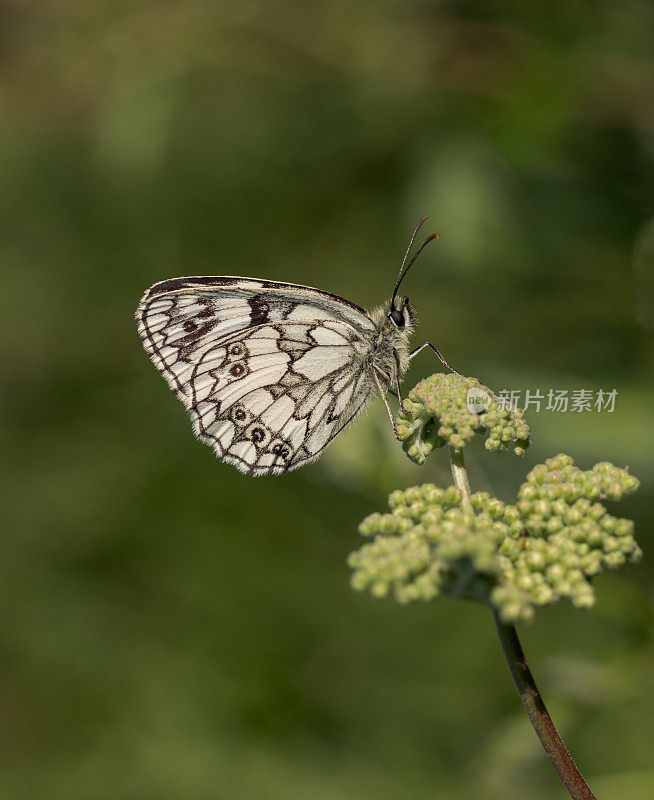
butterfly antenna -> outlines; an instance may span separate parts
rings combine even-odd
[[[419,223],[414,232],[397,279],[391,301],[391,306],[394,307],[394,302],[401,283],[412,265],[426,246],[428,244],[433,240],[440,238],[440,234],[433,234],[428,237],[425,240],[411,259],[404,270],[404,265],[408,256],[417,234],[422,225],[427,218],[425,216]]]
[[[393,297],[394,299],[402,277],[403,269],[415,240],[420,229],[428,217],[423,217],[418,223],[414,231],[410,241],[401,265],[396,282]]]

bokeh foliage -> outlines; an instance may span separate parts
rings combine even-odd
[[[534,740],[503,663],[487,611],[457,604],[400,608],[351,593],[344,558],[357,542],[356,523],[398,485],[450,482],[438,453],[422,470],[406,461],[378,408],[316,464],[286,478],[247,479],[194,442],[184,412],[142,353],[131,317],[142,291],[155,280],[185,274],[244,274],[318,285],[370,307],[388,295],[412,225],[425,213],[443,237],[412,271],[406,285],[422,316],[420,335],[435,341],[455,367],[495,388],[619,389],[615,413],[529,413],[534,444],[523,460],[472,452],[468,459],[473,487],[507,499],[525,469],[562,450],[584,465],[607,459],[630,468],[643,480],[639,495],[620,504],[646,554],[642,564],[595,581],[599,607],[590,615],[564,606],[540,612],[524,642],[547,701],[598,797],[651,798],[654,705],[651,542],[654,469],[651,456],[654,96],[654,10],[645,0],[521,4],[414,0],[291,2],[9,2],[0,6],[0,181],[4,470],[0,686],[2,798],[60,800],[343,798],[562,797],[563,792]],[[435,370],[423,353],[406,385]]]

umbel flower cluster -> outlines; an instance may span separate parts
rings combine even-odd
[[[484,436],[486,449],[493,451],[505,450],[512,446],[516,455],[523,455],[529,444],[530,430],[524,418],[524,412],[510,404],[503,404],[488,387],[483,386],[478,380],[454,374],[436,373],[417,384],[410,392],[396,421],[397,432],[406,453],[415,463],[422,465],[433,449],[447,445],[459,449],[469,443],[477,432]],[[486,402],[485,408],[477,414],[473,410],[475,398],[483,398]]]
[[[381,598],[392,597],[402,603],[446,597],[479,601],[497,608],[504,622],[530,621],[535,608],[568,597],[576,607],[589,608],[596,600],[589,579],[604,567],[615,567],[640,558],[641,552],[633,536],[633,522],[610,515],[600,500],[618,500],[638,487],[638,481],[626,471],[604,461],[586,472],[577,468],[569,456],[559,455],[534,468],[520,488],[516,504],[510,506],[482,492],[471,495],[474,513],[462,509],[460,491],[452,485],[444,490],[429,484],[396,491],[389,496],[390,513],[369,515],[360,525],[360,534],[373,539],[349,556],[353,587]]]
[[[585,472],[577,467],[570,456],[561,454],[530,470],[514,504],[506,504],[486,493],[469,494],[467,479],[461,484],[443,489],[427,484],[393,492],[388,498],[389,513],[374,513],[362,521],[359,530],[369,541],[349,556],[353,588],[404,603],[432,600],[440,596],[477,601],[495,608],[505,623],[531,621],[536,608],[568,597],[575,606],[589,609],[596,601],[590,579],[604,568],[614,568],[642,557],[633,535],[633,522],[612,516],[601,501],[616,501],[638,488],[638,480],[625,470],[603,461]],[[472,379],[438,375],[421,382],[410,394],[404,413],[397,419],[409,428],[415,423],[407,438],[410,458],[421,459],[442,440],[455,455],[478,431],[489,433],[490,449],[502,449],[514,441],[516,453],[528,445],[529,430],[518,411],[510,409],[502,416],[492,402],[487,412],[495,415],[489,420],[464,408]],[[446,399],[440,396],[444,386],[449,387]],[[419,458],[409,450],[416,446]]]

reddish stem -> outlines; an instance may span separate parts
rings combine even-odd
[[[552,763],[573,800],[597,800],[581,774],[561,738],[546,708],[528,665],[514,625],[506,624],[500,620],[498,614],[494,612],[496,627],[509,668],[523,705],[532,725]]]

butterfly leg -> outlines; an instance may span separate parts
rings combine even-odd
[[[397,350],[393,350],[395,366],[394,383],[395,381],[395,389],[400,406],[400,411],[404,414],[404,402],[401,391],[400,378],[400,367],[399,356]]]
[[[386,397],[386,392],[381,383],[378,371],[376,368],[372,368],[372,374],[383,401],[387,410],[396,440],[399,439],[394,416]],[[383,378],[389,378],[384,373]]]
[[[428,347],[435,353],[443,365],[452,372],[460,376],[461,377],[465,377],[451,366],[445,359],[438,349],[433,345],[429,342],[425,342],[409,354],[409,360],[411,360],[420,352],[425,348]]]

